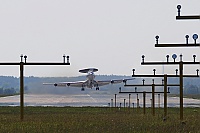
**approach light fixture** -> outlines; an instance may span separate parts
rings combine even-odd
[[[174,59],[174,63],[177,57],[177,55],[175,54],[173,54],[172,57]]]
[[[65,57],[67,58],[67,63],[69,63],[69,56]]]
[[[119,92],[121,92],[121,87],[119,87]]]
[[[63,61],[65,64],[65,58],[67,58],[67,63],[69,63],[69,56],[66,56],[64,53],[63,57]]]
[[[155,76],[156,69],[153,69],[154,74]]]
[[[196,40],[198,39],[198,35],[196,33],[195,35],[194,33],[193,38],[195,42],[196,45]]]
[[[177,76],[178,74],[178,69],[175,69],[176,73]]]
[[[144,64],[144,60],[145,56],[143,54],[142,56],[142,61]]]
[[[158,35],[154,38],[156,38],[156,44],[158,44],[159,35],[158,37]]]
[[[166,55],[167,61],[168,63],[169,59],[169,55]]]
[[[20,57],[21,58],[21,62],[23,62],[23,54],[21,54]]]
[[[145,79],[142,80],[144,86]]]
[[[196,56],[197,55],[193,55],[194,62],[195,62]]]
[[[195,70],[197,71],[197,77],[199,74],[199,69]]]
[[[186,44],[188,44],[189,35],[187,35],[185,36],[186,40]]]
[[[135,73],[135,69],[132,69],[133,73],[134,76]]]
[[[64,53],[63,57],[63,61],[65,64],[65,60],[66,56]]]
[[[180,13],[181,5],[177,5],[178,12],[178,16],[180,16]]]
[[[180,61],[182,61],[182,59],[183,55],[181,53],[180,55]]]
[[[27,55],[24,56],[25,62],[26,64],[27,56]]]
[[[153,85],[154,83],[154,79],[152,79]]]

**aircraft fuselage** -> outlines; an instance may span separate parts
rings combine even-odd
[[[86,87],[90,88],[98,86],[96,81],[94,80],[95,78],[94,72],[91,71],[90,73],[89,71],[87,75],[86,78],[87,76]]]

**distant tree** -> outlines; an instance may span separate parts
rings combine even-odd
[[[3,88],[0,88],[0,94],[1,96],[4,92]]]
[[[4,89],[4,94],[7,95],[11,95],[16,93],[16,92],[14,88],[7,88],[9,89]]]
[[[29,89],[28,86],[25,86],[24,88],[24,92],[27,93]]]
[[[186,94],[197,94],[198,92],[198,87],[195,85],[188,85],[183,89],[185,89],[184,92]]]

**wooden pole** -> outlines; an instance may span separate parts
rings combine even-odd
[[[155,88],[155,84],[152,84],[152,113],[154,117],[155,115],[155,94],[154,96]]]
[[[130,98],[131,94],[129,94],[129,109],[130,107]]]
[[[116,107],[116,95],[118,94],[115,94],[115,109]]]
[[[23,74],[24,68],[24,63],[22,62],[20,62],[20,119],[23,120],[24,116],[24,78]]]
[[[180,77],[180,120],[183,120],[183,63],[181,60],[179,65]]]
[[[146,111],[146,93],[147,92],[143,91],[143,112],[145,115]]]
[[[160,94],[158,94],[158,108],[160,108]]]
[[[167,74],[165,74],[164,77],[164,118],[166,118],[167,114]]]

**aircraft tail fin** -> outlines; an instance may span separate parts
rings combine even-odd
[[[81,73],[88,73],[89,71],[96,72],[99,70],[95,68],[88,68],[86,69],[82,69],[78,71]]]

